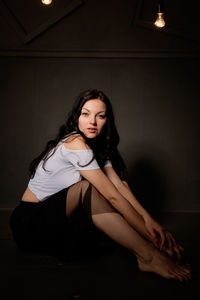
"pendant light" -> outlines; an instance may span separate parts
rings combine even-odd
[[[50,5],[52,2],[52,0],[41,0],[42,4],[46,5]]]
[[[165,27],[166,24],[164,18],[164,11],[160,4],[158,4],[158,9],[156,21],[154,23],[155,26],[159,28],[161,28]]]

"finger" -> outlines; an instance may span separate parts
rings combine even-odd
[[[170,234],[166,233],[166,237],[168,245],[168,247],[170,250],[171,252],[173,250],[173,246]]]
[[[184,251],[183,246],[182,248],[179,244],[178,247],[178,248],[181,255],[181,258],[184,259]]]
[[[160,249],[161,251],[163,247],[166,240],[166,239],[165,235],[164,230],[160,230],[159,232],[161,239]]]
[[[164,250],[173,260],[175,259],[174,255],[174,251],[173,246],[169,237],[167,236],[166,235],[167,241],[167,245]]]
[[[152,236],[153,242],[155,245],[156,247],[159,243],[159,241],[156,234],[152,228],[148,228],[148,230],[151,236]]]
[[[175,247],[177,244],[174,238],[170,232],[169,234],[170,238],[173,245]]]
[[[174,246],[173,244],[173,249],[175,252],[177,257],[177,261],[179,264],[182,259],[183,259],[184,255],[184,251],[183,247],[182,247],[178,244],[177,244],[175,240],[172,236],[171,234],[172,239]]]
[[[158,248],[160,248],[160,242],[158,238],[156,237],[154,240],[154,245]]]
[[[178,246],[174,247],[174,250],[176,254],[177,259],[176,259],[178,264],[181,262],[182,258],[181,252],[180,251],[178,247],[176,247]]]
[[[154,239],[154,244],[159,250],[160,246],[160,239],[156,236]]]
[[[176,242],[171,233],[168,232],[168,237],[170,240],[170,244],[172,251],[175,251],[179,258],[180,254],[181,256],[179,246]]]
[[[172,235],[170,233],[173,244],[173,247],[174,249],[177,248],[181,256],[182,259],[184,256],[184,248],[177,243],[176,242]]]

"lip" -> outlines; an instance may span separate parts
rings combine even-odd
[[[88,131],[92,132],[96,132],[98,130],[95,128],[87,128]]]

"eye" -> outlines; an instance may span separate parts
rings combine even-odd
[[[104,115],[98,115],[99,118],[103,119],[107,116]]]
[[[85,112],[80,113],[85,116],[88,116],[88,114],[89,113]]]

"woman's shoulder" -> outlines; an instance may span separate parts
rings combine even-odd
[[[68,149],[69,150],[90,150],[90,148],[86,143],[84,138],[80,135],[70,135],[72,136],[68,137],[64,143],[64,147]]]

